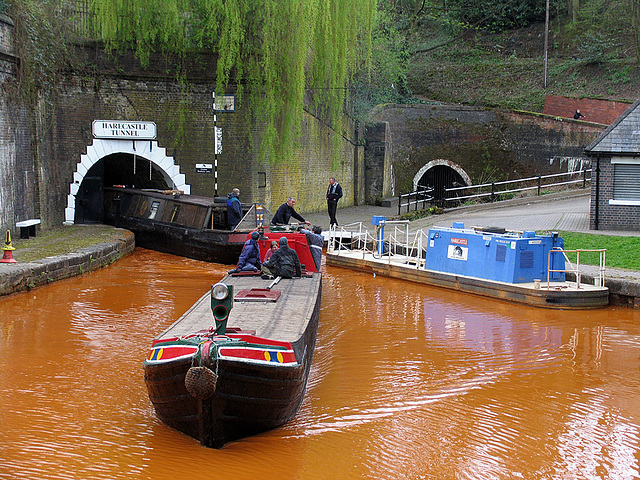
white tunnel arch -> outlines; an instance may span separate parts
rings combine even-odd
[[[175,163],[173,157],[167,156],[165,148],[159,147],[157,141],[143,140],[118,140],[94,139],[93,143],[87,149],[87,153],[82,155],[73,176],[73,181],[70,185],[70,189],[67,199],[67,206],[65,210],[65,224],[74,224],[75,218],[76,196],[84,178],[90,168],[102,159],[112,154],[121,153],[136,155],[150,161],[160,169],[167,183],[171,188],[181,190],[186,194],[190,194],[190,185],[186,184],[184,174],[180,173],[180,168]]]

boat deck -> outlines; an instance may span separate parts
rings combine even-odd
[[[229,316],[227,328],[236,327],[246,331],[255,331],[255,335],[259,337],[293,343],[303,335],[316,305],[321,286],[321,274],[313,272],[312,276],[292,279],[281,279],[270,291],[280,291],[280,296],[277,301],[235,301]],[[155,339],[178,337],[214,326],[214,321],[211,306],[210,292],[208,290],[194,305],[166,330]],[[274,280],[262,280],[259,276],[227,276],[220,281],[234,287],[234,298],[241,290],[256,289],[266,289]]]

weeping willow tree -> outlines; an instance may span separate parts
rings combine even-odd
[[[288,158],[299,139],[305,100],[311,98],[317,107],[321,107],[331,125],[337,129],[347,89],[357,67],[368,64],[371,50],[371,33],[376,11],[376,0],[349,1],[334,0],[93,0],[92,6],[96,21],[94,30],[109,48],[134,48],[143,65],[149,62],[151,52],[156,51],[185,55],[193,48],[203,48],[213,53],[216,59],[216,92],[223,94],[232,84],[241,100],[244,94],[252,123],[263,125],[259,144],[261,156],[275,162]]]

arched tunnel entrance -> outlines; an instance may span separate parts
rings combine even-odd
[[[103,223],[103,188],[119,185],[135,188],[165,190],[171,188],[164,172],[151,161],[141,156],[127,153],[114,153],[104,157],[97,162],[88,170],[83,179],[76,196],[75,223]]]
[[[191,194],[191,186],[186,182],[186,178],[172,157],[167,155],[164,147],[159,146],[155,140],[149,141],[116,140],[96,138],[88,147],[85,154],[80,155],[80,160],[76,165],[76,170],[73,174],[73,181],[70,185],[65,212],[65,224],[101,222],[102,218],[103,187],[115,185],[126,185],[139,188],[177,189],[187,194]]]
[[[444,206],[444,199],[452,194],[447,195],[445,189],[450,188],[463,186],[472,184],[470,177],[463,169],[454,163],[449,161],[440,159],[432,161],[422,167],[414,177],[414,189],[416,190],[421,187],[433,187],[434,204],[438,206]]]

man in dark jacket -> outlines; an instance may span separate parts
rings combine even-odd
[[[259,238],[259,233],[255,231],[251,233],[251,238],[245,242],[244,246],[238,261],[237,267],[228,273],[234,273],[242,271],[251,271],[256,272],[261,268],[260,253],[259,246],[257,242]]]
[[[229,230],[234,230],[235,228],[240,222],[242,218],[242,207],[239,198],[240,191],[236,188],[234,188],[231,193],[228,194],[227,199],[227,217]]]
[[[338,200],[343,196],[342,187],[336,182],[334,177],[330,177],[326,197],[327,198],[328,212],[330,219],[330,226],[338,225],[336,218],[336,213]]]
[[[271,221],[271,225],[287,225],[289,221],[292,216],[296,219],[303,223],[310,224],[310,222],[306,221],[303,217],[296,212],[294,208],[295,202],[295,197],[289,197],[286,203],[282,204],[278,209],[276,213],[273,217]]]
[[[301,277],[301,267],[299,259],[295,250],[291,249],[288,245],[288,241],[286,237],[279,238],[279,249],[272,254],[269,260],[262,265],[262,278],[266,279],[270,279],[277,275],[283,278]]]

